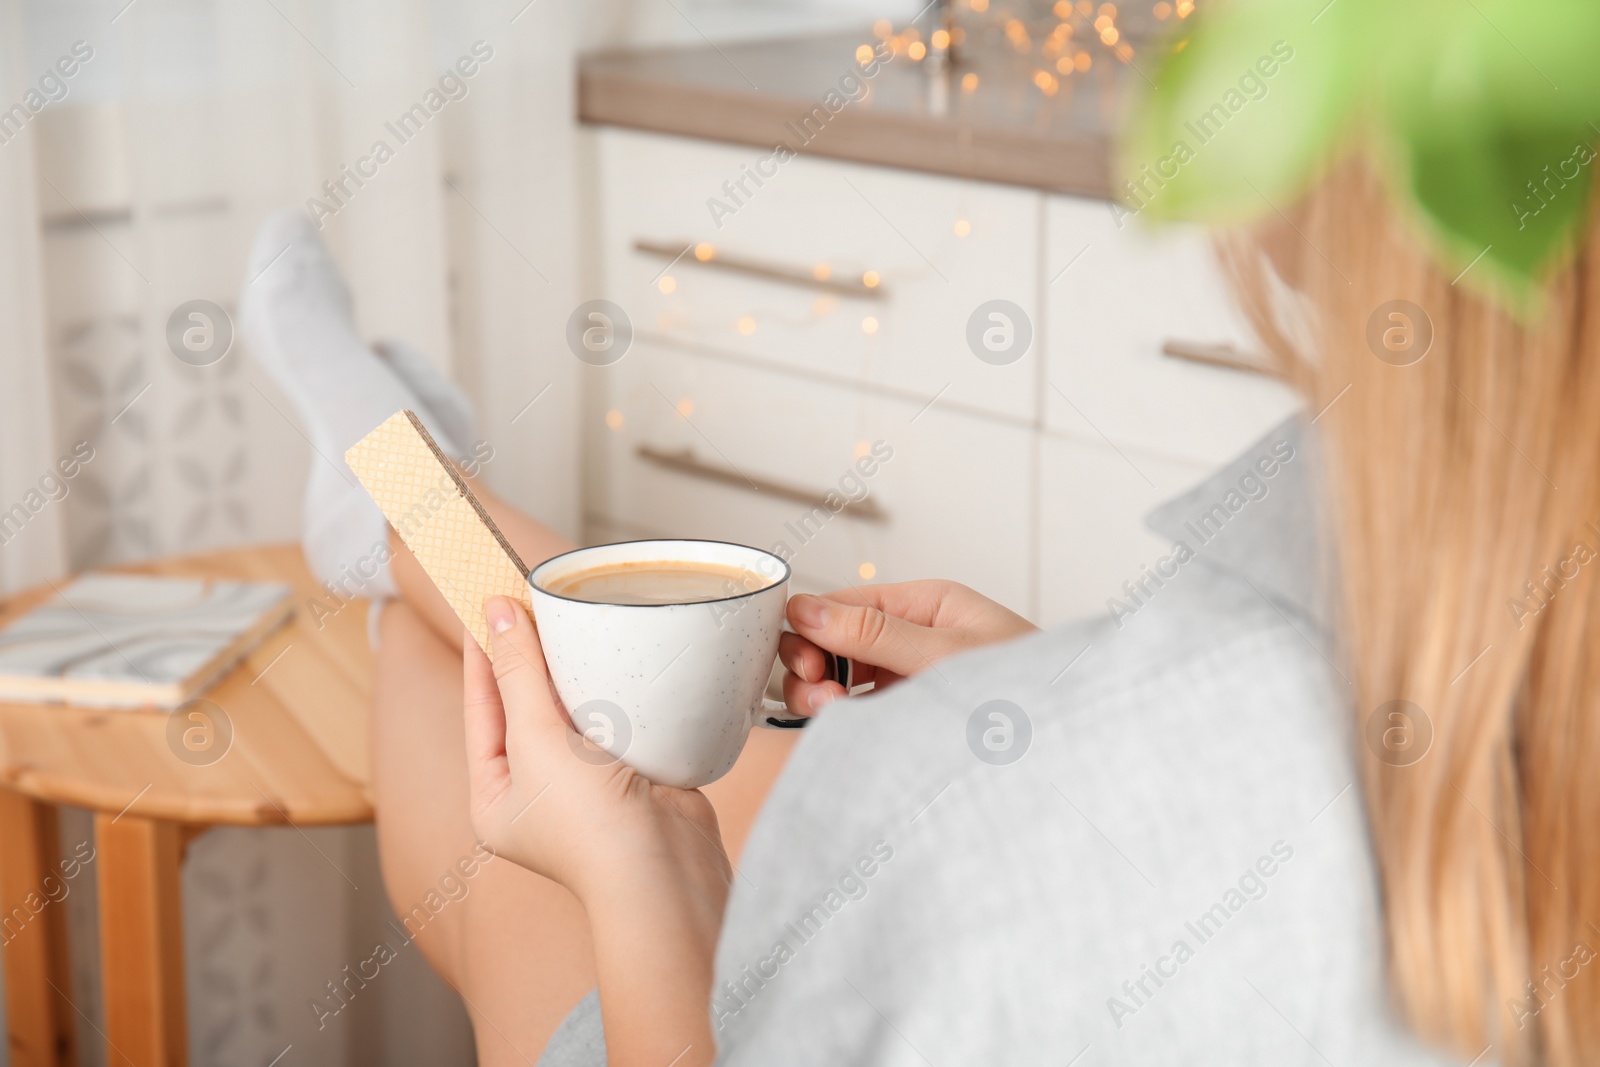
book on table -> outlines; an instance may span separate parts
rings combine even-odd
[[[292,589],[285,583],[88,572],[61,588],[58,594],[0,628],[0,700],[125,708],[175,709],[204,692],[293,613]]]

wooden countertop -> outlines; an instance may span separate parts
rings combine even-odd
[[[1005,49],[968,49],[955,66],[940,76],[905,56],[896,56],[867,81],[868,93],[833,116],[807,141],[796,135],[801,121],[855,65],[854,50],[874,39],[865,29],[860,34],[693,47],[590,54],[579,62],[578,111],[580,121],[769,148],[781,143],[800,153],[1103,198],[1111,196],[1112,133],[1141,75],[1108,56],[1099,56],[1092,70],[1064,77],[1057,94],[1048,98],[1032,81],[1034,68]],[[970,71],[979,75],[976,90],[964,93],[961,78]]]

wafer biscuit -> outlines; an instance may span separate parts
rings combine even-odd
[[[497,595],[510,597],[532,610],[525,566],[470,489],[455,465],[445,456],[414,413],[402,409],[346,451],[346,461],[396,531],[484,651],[492,656],[489,630],[481,608],[486,597]]]

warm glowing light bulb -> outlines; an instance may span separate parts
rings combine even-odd
[[[868,288],[875,288],[881,283],[881,276],[879,272],[875,270],[868,270],[863,273],[861,280],[863,285]]]
[[[877,334],[879,327],[879,323],[876,317],[870,315],[863,318],[861,324],[861,328],[864,334],[871,336]]]
[[[940,50],[947,49],[950,43],[950,35],[948,31],[942,28],[935,30],[931,36],[931,42],[933,47]]]
[[[988,0],[970,0],[970,6],[972,11],[980,14],[986,12],[989,6]]]
[[[702,262],[706,262],[712,260],[715,256],[716,252],[714,246],[708,243],[702,242],[694,246],[693,253],[696,259]]]
[[[889,19],[879,19],[874,24],[873,31],[875,36],[882,40],[886,40],[893,35],[893,26]]]
[[[1056,61],[1056,68],[1059,73],[1063,75],[1068,75],[1074,72],[1074,64],[1071,57],[1064,56]]]
[[[1153,11],[1154,17],[1158,20],[1167,20],[1172,14],[1172,6],[1164,0],[1154,5]]]
[[[605,423],[607,427],[614,431],[619,430],[623,427],[625,421],[623,414],[620,410],[612,409],[605,414]]]
[[[927,55],[927,47],[920,41],[913,41],[908,48],[908,55],[914,61],[921,61]]]
[[[756,320],[751,316],[743,316],[736,321],[736,330],[742,335],[748,336],[754,333],[756,329]]]
[[[665,275],[658,281],[658,289],[664,294],[670,294],[674,292],[676,288],[676,280],[670,275]]]
[[[826,263],[817,263],[812,270],[812,275],[815,280],[820,281],[827,281],[831,276],[831,267]]]
[[[857,47],[855,53],[855,57],[858,65],[865,65],[872,61],[874,53],[872,46],[864,44]]]
[[[972,227],[969,221],[963,218],[958,220],[954,223],[953,230],[956,236],[961,237],[965,237],[969,235]]]
[[[1093,60],[1089,52],[1085,51],[1080,51],[1075,57],[1074,61],[1076,69],[1080,72],[1090,70]]]
[[[961,85],[963,92],[969,94],[974,92],[977,88],[980,80],[978,74],[972,72],[968,72],[962,78]]]
[[[870,562],[862,562],[858,568],[858,575],[864,580],[870,580],[875,577],[877,570],[874,564]]]

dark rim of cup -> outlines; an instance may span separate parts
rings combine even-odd
[[[711,539],[673,538],[644,538],[576,548],[544,560],[528,573],[527,578],[530,588],[546,596],[570,602],[624,608],[642,608],[647,609],[679,607],[726,603],[759,595],[785,583],[792,575],[792,570],[787,562],[772,552],[742,544]],[[783,569],[782,575],[760,589],[711,600],[642,604],[615,604],[569,597],[551,591],[536,582],[537,573],[568,556],[600,549],[635,544],[712,544],[754,552],[778,562]],[[682,562],[708,562],[704,561],[677,561]]]

